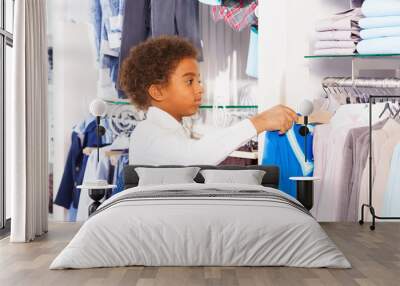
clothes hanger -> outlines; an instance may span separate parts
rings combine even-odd
[[[390,104],[391,103],[387,102],[386,103],[383,110],[379,116],[379,118],[383,118],[382,117],[386,112],[388,109],[390,113],[393,118],[394,114],[390,106]]]

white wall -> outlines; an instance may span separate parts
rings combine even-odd
[[[336,60],[305,59],[304,56],[313,54],[313,47],[314,25],[317,20],[332,15],[336,12],[343,11],[350,7],[348,0],[333,0],[329,1],[319,0],[309,0],[305,1],[291,0],[269,1],[260,1],[260,39],[259,43],[260,71],[259,83],[263,92],[260,103],[263,108],[267,108],[279,103],[286,104],[295,109],[304,98],[316,98],[321,92],[321,79],[325,76],[351,75],[351,63],[348,59]]]
[[[261,93],[259,99],[259,110],[264,110],[278,104],[285,104],[296,110],[300,102],[306,98],[311,99],[318,97],[322,94],[321,81],[324,76],[349,76],[351,72],[351,62],[347,59],[338,60],[322,59],[304,59],[305,55],[312,55],[314,42],[314,25],[317,20],[350,8],[349,0],[309,0],[305,1],[291,0],[270,1],[261,0],[259,7],[259,84]],[[259,150],[263,150],[264,135],[259,135]],[[262,151],[258,153],[260,161],[263,155]]]
[[[53,50],[54,58],[53,97],[53,107],[54,123],[54,197],[55,197],[61,180],[70,144],[71,134],[73,126],[83,120],[89,115],[88,108],[90,101],[96,97],[97,70],[97,64],[95,61],[95,53],[92,26],[82,21],[71,21],[74,17],[71,13],[76,5],[83,5],[82,10],[89,1],[76,0],[67,2],[62,0],[53,0],[49,2],[48,10],[51,15],[49,18],[49,32],[52,36]],[[62,208],[54,205],[54,214],[53,218],[56,220],[64,220],[66,211]],[[79,16],[80,20],[85,16]]]

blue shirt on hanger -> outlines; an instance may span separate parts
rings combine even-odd
[[[314,167],[312,148],[314,126],[308,125],[310,132],[307,136],[307,162],[305,161],[304,148],[304,137],[300,133],[301,125],[295,124],[286,134],[281,135],[277,132],[266,132],[264,150],[262,162],[262,165],[277,165],[280,169],[280,178],[279,189],[284,192],[296,198],[296,182],[289,180],[290,177],[295,176],[312,176]]]

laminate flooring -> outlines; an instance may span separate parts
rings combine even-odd
[[[72,286],[105,285],[166,286],[195,285],[202,286],[224,285],[229,286],[298,285],[359,285],[363,286],[378,285],[386,286],[395,285],[400,285],[400,223],[385,223],[377,223],[377,229],[373,232],[369,230],[368,225],[360,226],[358,224],[330,223],[321,224],[331,238],[343,252],[354,268],[348,270],[336,269],[312,269],[281,267],[132,267],[77,270],[48,270],[50,263],[68,243],[79,228],[81,224],[69,223],[51,223],[49,233],[31,243],[25,244],[10,243],[8,238],[0,240],[0,285],[5,286],[30,285],[28,286],[45,285],[59,286],[64,285]]]

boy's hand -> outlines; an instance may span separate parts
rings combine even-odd
[[[283,105],[279,105],[267,110],[262,112],[251,118],[250,119],[256,129],[258,134],[265,131],[275,131],[279,130],[279,133],[282,134],[286,133],[298,119],[296,112],[289,108]]]

